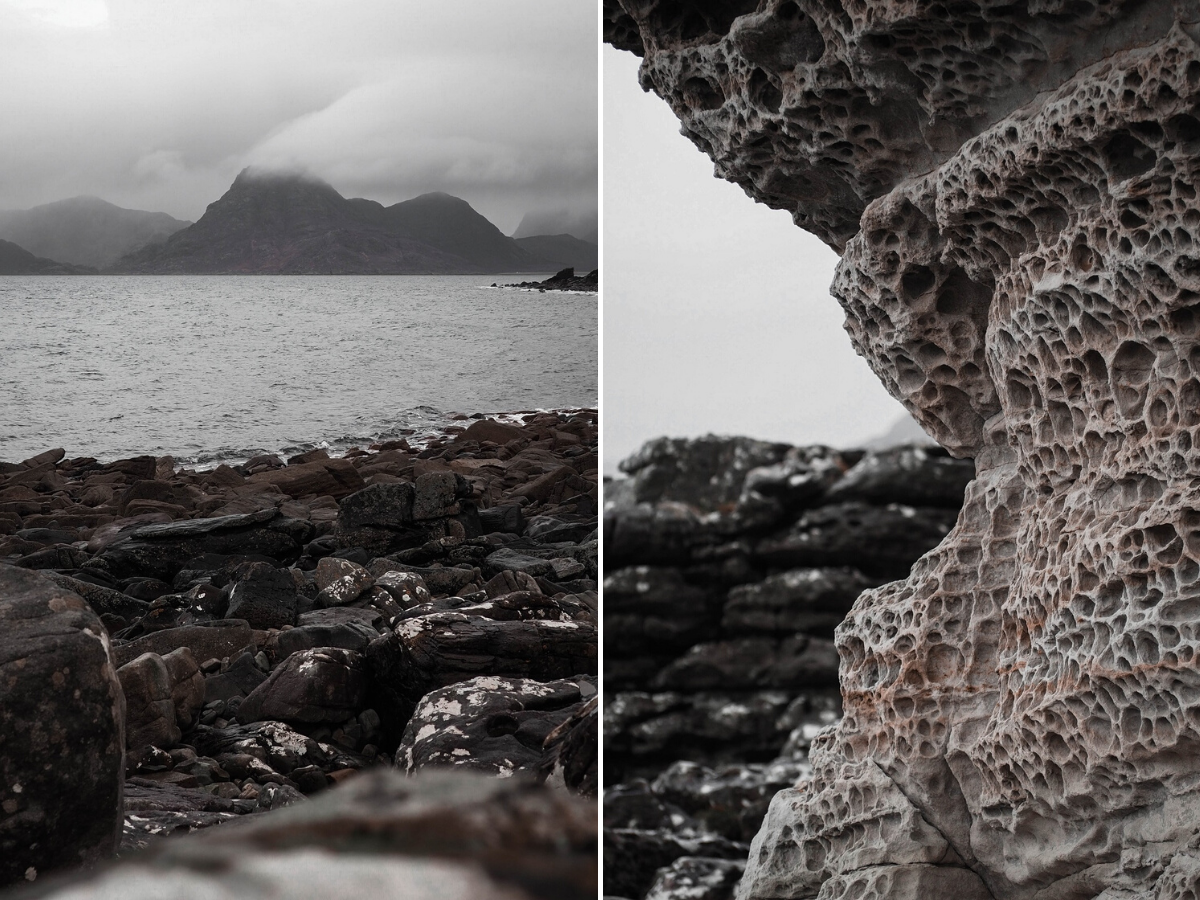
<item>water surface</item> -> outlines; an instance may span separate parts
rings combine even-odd
[[[337,449],[443,424],[450,415],[597,405],[597,296],[488,288],[494,276],[172,276],[0,277],[0,460],[13,461],[62,445],[69,455],[108,459],[151,452],[196,464],[244,457],[260,451],[291,452],[323,444]]]

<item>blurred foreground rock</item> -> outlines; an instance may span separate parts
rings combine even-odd
[[[166,897],[313,898],[323,897],[398,898],[409,900],[593,900],[598,888],[596,803],[554,791],[522,778],[497,779],[466,772],[428,772],[411,779],[392,771],[378,770],[358,777],[314,801],[272,814],[251,816],[233,825],[166,842],[82,881],[79,877],[18,891],[6,896],[21,898],[156,900]]]

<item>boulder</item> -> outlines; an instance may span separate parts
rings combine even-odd
[[[749,853],[749,845],[712,835],[679,835],[663,830],[618,829],[608,828],[603,833],[604,894],[620,897],[643,898],[654,883],[658,872],[682,857],[702,857],[743,862]]]
[[[250,485],[272,485],[288,496],[295,498],[314,496],[330,496],[336,499],[345,497],[364,488],[365,484],[349,459],[326,459],[258,472],[247,479]]]
[[[119,667],[148,652],[164,656],[181,647],[187,647],[200,664],[210,659],[221,659],[235,655],[244,649],[254,645],[253,633],[248,621],[236,619],[227,619],[203,624],[189,625],[157,631],[128,642],[115,644],[112,652],[115,664]]]
[[[955,459],[939,446],[901,446],[885,450],[869,452],[847,472],[828,492],[828,500],[838,503],[860,501],[876,505],[901,504],[916,507],[945,507],[956,511],[962,507],[966,488],[975,476],[975,465],[972,459]]]
[[[684,856],[676,859],[669,865],[658,870],[644,900],[733,900],[736,888],[745,868],[745,862],[741,860],[712,858],[696,856]]]
[[[126,744],[132,752],[151,745],[161,748],[169,748],[178,743],[181,737],[181,731],[177,723],[171,673],[161,656],[153,653],[144,653],[117,671],[125,696],[127,714],[126,723]]]
[[[844,618],[859,595],[878,582],[851,568],[812,568],[791,570],[770,576],[760,582],[735,587],[730,591],[721,622],[721,632],[730,635],[760,634],[781,636],[799,632],[822,636],[829,635]]]
[[[412,525],[415,488],[411,483],[402,482],[391,484],[375,484],[347,496],[340,501],[337,522],[339,527],[347,530],[367,527],[401,529]]]
[[[754,557],[766,565],[785,568],[853,566],[869,576],[885,580],[907,577],[914,561],[939,544],[956,523],[957,511],[953,509],[925,507],[918,508],[895,504],[879,507],[855,501],[826,506],[806,512],[786,531],[760,540],[754,547]]]
[[[365,568],[349,560],[333,557],[325,557],[318,562],[314,580],[318,589],[317,604],[323,607],[347,605],[358,599],[362,593],[374,585],[375,579]]]
[[[290,575],[265,563],[250,563],[240,570],[239,575],[230,592],[226,619],[244,619],[251,627],[261,629],[282,627],[295,624],[298,599],[295,583]]]
[[[191,650],[186,647],[181,647],[161,657],[169,673],[171,684],[171,698],[174,705],[176,723],[185,730],[195,722],[195,718],[205,703],[206,687],[204,677]]]
[[[436,689],[422,697],[406,728],[395,761],[409,774],[429,766],[463,768],[506,776],[521,772],[532,774],[538,771],[547,737],[597,694],[594,677],[543,682],[528,679],[481,676]]]
[[[282,631],[275,636],[274,647],[277,659],[283,660],[295,653],[316,648],[338,648],[360,652],[373,640],[379,636],[379,631],[360,620],[335,623],[302,625],[295,628]]]
[[[51,871],[93,864],[113,855],[120,835],[125,752],[125,696],[110,656],[107,635],[95,612],[77,595],[32,572],[0,565],[0,886],[30,880]]]
[[[243,723],[268,720],[308,723],[339,723],[350,717],[364,705],[367,687],[366,671],[360,653],[335,647],[298,651],[288,657],[238,706],[237,717]]]

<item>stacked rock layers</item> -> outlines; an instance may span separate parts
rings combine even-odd
[[[1200,208],[1200,11],[1194,3],[824,3],[789,0],[757,4],[609,4],[610,39],[644,54],[643,83],[670,100],[692,138],[757,199],[793,210],[796,220],[844,253],[834,284],[854,344],[893,394],[954,454],[975,457],[980,472],[957,527],[907,580],[865,594],[838,633],[846,719],[813,749],[814,780],[778,797],[756,842],[742,897],[909,897],[918,892],[986,897],[1183,898],[1197,891],[1196,747],[1200,734],[1196,457]]]

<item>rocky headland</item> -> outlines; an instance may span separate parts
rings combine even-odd
[[[596,293],[599,288],[599,276],[598,269],[594,269],[585,275],[577,276],[574,268],[569,267],[561,270],[551,277],[540,282],[525,282],[501,285],[493,283],[492,287],[520,288],[529,290],[548,291],[567,291]]]
[[[833,286],[854,347],[930,435],[957,457],[975,459],[976,471],[953,529],[907,576],[863,592],[835,632],[843,716],[809,747],[810,774],[777,793],[752,843],[738,892],[740,900],[957,897],[961,900],[1183,900],[1200,895],[1200,590],[1200,415],[1200,304],[1200,8],[1191,0],[926,4],[894,0],[752,0],[688,5],[605,0],[606,39],[643,57],[640,82],[668,102],[689,138],[754,199],[783,210],[842,255]]]
[[[309,856],[316,852],[344,877],[395,885],[418,874],[429,896],[595,896],[595,806],[572,795],[594,796],[597,788],[597,417],[593,409],[460,419],[418,446],[394,440],[332,458],[321,449],[284,460],[270,455],[198,472],[152,456],[101,462],[52,450],[18,463],[0,463],[0,838],[0,884],[25,883],[148,848],[156,853],[77,890],[104,892],[167,866],[186,871],[195,859],[236,855],[235,871],[209,873],[221,886],[245,877],[266,895],[288,893],[323,871]],[[248,823],[227,839],[158,843],[161,837],[236,823]],[[405,779],[429,769],[452,769],[461,780]],[[468,773],[512,777],[510,786],[468,779]],[[305,806],[288,819],[263,815],[292,805]]]
[[[938,544],[952,528],[975,467],[936,448],[907,446],[871,452],[792,446],[740,438],[652,441],[620,465],[629,477],[605,483],[604,848],[606,894],[631,900],[730,899],[773,794],[812,774],[807,752],[815,736],[842,716],[834,630],[864,590],[903,576],[921,555]]]
[[[51,259],[37,256],[20,246],[10,241],[0,240],[0,275],[64,275],[97,274],[94,268],[61,263]]]

